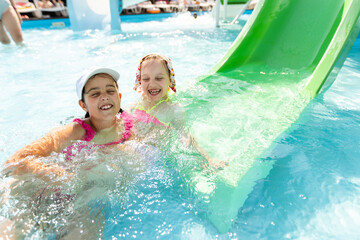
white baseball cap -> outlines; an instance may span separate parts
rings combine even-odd
[[[79,99],[83,98],[82,97],[82,92],[84,87],[89,79],[93,76],[100,73],[104,73],[108,74],[117,82],[120,76],[120,74],[116,71],[112,69],[108,68],[96,67],[91,67],[83,72],[79,79],[76,82],[76,92]]]

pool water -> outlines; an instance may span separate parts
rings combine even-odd
[[[114,161],[120,161],[122,168],[117,172],[99,164],[97,171],[113,172],[103,179],[102,186],[109,184],[106,201],[96,194],[96,188],[91,188],[83,197],[90,192],[96,197],[88,205],[79,207],[83,211],[88,210],[105,224],[101,234],[104,238],[180,239],[353,239],[360,235],[359,192],[360,180],[358,176],[360,153],[359,147],[360,87],[356,82],[360,72],[359,38],[357,39],[337,79],[331,87],[311,101],[299,118],[286,133],[277,138],[270,151],[260,158],[274,161],[274,166],[267,177],[259,180],[238,214],[237,219],[228,233],[220,235],[206,218],[206,209],[187,189],[181,176],[169,166],[164,166],[163,161],[168,155],[159,153],[157,149],[144,150],[150,154],[145,165],[136,157],[113,153]],[[239,24],[218,29],[214,28],[214,21],[206,14],[195,19],[189,14],[182,14],[162,21],[124,22],[122,34],[112,34],[106,31],[90,31],[74,33],[68,28],[60,29],[32,29],[24,30],[25,47],[0,46],[0,81],[2,88],[0,114],[0,162],[2,163],[19,148],[43,135],[51,129],[69,122],[75,117],[82,117],[83,113],[77,104],[74,81],[84,68],[95,65],[116,68],[121,73],[120,90],[123,95],[124,108],[137,100],[138,96],[132,89],[138,60],[147,53],[156,52],[169,56],[173,61],[180,99],[189,110],[190,116],[196,116],[189,106],[200,99],[191,100],[188,96],[194,96],[213,105],[218,104],[206,90],[195,84],[195,78],[207,72],[231,45],[249,15],[244,15]],[[205,129],[220,119],[230,121],[237,114],[249,120],[254,110],[230,106],[246,102],[251,107],[251,98],[262,92],[269,94],[269,99],[279,106],[287,99],[271,98],[271,88],[264,88],[246,92],[252,96],[245,97],[240,94],[234,99],[234,92],[223,97],[224,106],[217,105],[218,111],[226,114],[221,116],[211,115],[199,122],[198,129]],[[225,130],[213,128],[209,135],[223,130],[221,137],[210,135],[216,139],[215,144],[231,146],[216,152],[218,158],[242,156],[242,149],[232,142],[241,143],[236,134],[229,139],[231,128],[243,124],[235,121]],[[59,208],[42,205],[48,211],[44,219],[57,220],[58,226],[51,230],[58,233],[67,224],[65,216],[78,213],[66,205],[60,217],[48,217]],[[1,204],[1,217],[13,214],[11,205]],[[299,85],[284,86],[288,91],[289,98],[297,92]],[[29,230],[26,234],[34,239],[42,234],[36,230]],[[87,174],[86,179],[96,181],[100,178]],[[294,119],[284,118],[285,126]],[[240,88],[251,89],[252,86],[243,86],[239,83]],[[85,232],[89,230],[84,226],[77,226]],[[270,115],[275,108],[271,106],[271,111],[263,113]],[[94,156],[82,156],[86,161]],[[68,190],[69,196],[73,190],[71,185]],[[21,201],[16,206],[21,210]],[[28,182],[30,192],[33,185]],[[36,217],[41,222],[42,215]],[[298,105],[307,104],[305,100]],[[201,137],[202,133],[193,133]],[[265,104],[261,109],[268,109]],[[78,175],[80,181],[85,179]],[[231,90],[235,86],[227,86]]]

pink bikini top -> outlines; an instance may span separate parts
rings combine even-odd
[[[170,128],[170,123],[166,123],[162,122],[157,118],[153,116],[146,111],[145,110],[135,109],[133,115],[133,117],[139,121],[147,123],[152,123],[154,124],[163,126],[167,128]]]
[[[148,110],[144,110],[146,109],[142,106],[137,106],[134,111],[133,116],[136,120],[146,123],[152,123],[154,124],[163,126],[167,128],[170,128],[170,123],[163,122],[154,116],[149,113],[161,103],[168,100],[168,98],[165,99],[160,101],[151,108]]]
[[[130,137],[131,133],[131,130],[133,126],[133,119],[132,115],[124,111],[120,114],[120,118],[124,121],[125,129],[125,130],[121,138],[117,141],[104,144],[94,144],[92,145],[75,143],[75,144],[69,146],[63,150],[62,149],[62,153],[66,154],[66,160],[70,160],[79,152],[86,147],[89,151],[93,146],[102,147],[110,145],[119,144],[126,140]],[[86,132],[85,136],[83,140],[84,141],[89,142],[93,139],[95,135],[95,131],[91,128],[91,126],[86,123],[81,119],[76,118],[72,121],[79,123],[81,126]]]

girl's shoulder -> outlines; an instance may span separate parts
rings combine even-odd
[[[181,103],[173,103],[172,106],[172,108],[175,113],[179,113],[180,115],[180,113],[185,114],[185,110]]]
[[[186,118],[186,113],[184,107],[179,103],[172,103],[171,108],[171,112],[173,117],[171,123],[172,126],[178,129],[182,128],[185,126]]]
[[[68,124],[70,130],[71,128],[72,130],[72,137],[74,140],[78,140],[90,137],[90,135],[94,135],[94,131],[91,127],[90,124],[89,119],[81,119],[77,118],[73,120],[73,122]]]
[[[164,112],[171,113],[173,115],[183,115],[185,114],[185,110],[181,103],[176,102],[174,103],[169,101],[165,104],[164,104],[162,109],[160,110]]]
[[[172,111],[180,111],[184,108],[183,107],[180,102],[174,102],[169,99],[166,101],[161,102],[161,104],[157,105],[155,109],[161,109],[165,110],[164,109]]]

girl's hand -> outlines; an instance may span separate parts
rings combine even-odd
[[[16,176],[19,178],[31,178],[35,177],[40,179],[47,183],[51,184],[65,182],[72,180],[73,175],[65,170],[65,169],[56,164],[46,165],[38,159],[31,156],[29,156],[19,162],[11,162],[6,165],[3,170],[2,168],[2,173],[8,176]]]
[[[70,181],[73,177],[73,174],[68,172],[63,168],[57,165],[58,164],[52,164],[54,165],[49,165],[42,168],[44,169],[42,169],[36,173],[36,176],[45,181],[45,182],[52,183],[66,182]]]
[[[214,159],[207,156],[206,158],[210,166],[219,170],[221,170],[228,166],[229,166],[229,161],[228,159],[225,161]]]

